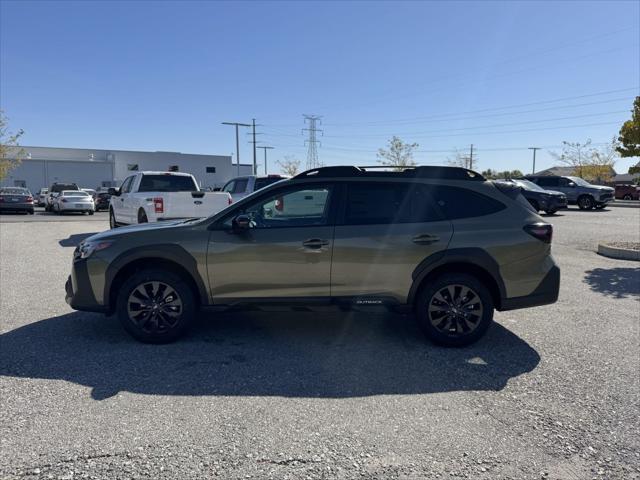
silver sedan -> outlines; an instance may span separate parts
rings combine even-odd
[[[84,191],[64,190],[53,200],[53,211],[59,214],[70,212],[77,212],[88,213],[89,215],[93,215],[95,211],[95,206],[94,201],[90,194]]]

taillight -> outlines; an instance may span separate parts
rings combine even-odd
[[[233,200],[230,194],[228,197],[228,205],[231,205],[233,202]]]
[[[279,211],[283,211],[284,207],[284,202],[282,197],[279,198],[275,200],[275,209]]]
[[[535,223],[524,226],[524,231],[539,240],[545,243],[550,244],[552,240],[553,228],[551,224],[541,223]]]
[[[33,198],[34,197],[30,196],[28,198],[27,196],[26,203],[33,203]]]
[[[164,211],[164,207],[163,198],[159,197],[160,198],[154,198],[153,200],[155,213],[163,213]]]

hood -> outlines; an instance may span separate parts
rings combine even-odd
[[[602,191],[609,191],[613,192],[615,189],[611,187],[605,186],[596,185],[592,185],[589,187]]]
[[[543,193],[546,194],[554,196],[565,196],[565,194],[561,192],[551,190],[547,190]],[[542,193],[544,192],[539,192]]]
[[[91,241],[112,240],[122,236],[138,232],[158,231],[170,229],[178,227],[185,221],[183,220],[178,220],[174,221],[166,221],[149,223],[120,227],[95,234],[87,238],[86,241]]]

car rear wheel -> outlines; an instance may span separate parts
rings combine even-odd
[[[148,269],[137,272],[124,283],[118,293],[116,310],[120,321],[127,332],[141,342],[158,344],[171,342],[183,335],[193,321],[195,314],[195,301],[194,294],[190,287],[180,276],[168,271]]]
[[[595,204],[595,203],[592,197],[588,195],[584,195],[578,198],[578,205],[579,209],[584,210],[589,210],[594,208]]]
[[[450,347],[461,347],[473,343],[483,336],[492,322],[494,309],[491,295],[487,288],[474,276],[462,273],[452,273],[439,276],[422,290],[416,304],[416,317],[423,332],[429,339],[438,344]]]
[[[148,219],[146,213],[143,209],[140,209],[138,213],[138,222],[139,224],[144,223],[148,223]]]
[[[623,200],[632,200],[632,196],[628,194],[627,194],[623,196]]]
[[[109,224],[111,229],[113,229],[117,228],[117,224],[114,213],[112,209],[110,209],[109,212]]]

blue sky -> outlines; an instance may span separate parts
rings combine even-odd
[[[554,147],[564,140],[606,142],[616,135],[640,89],[640,1],[567,2],[151,2],[0,1],[0,103],[13,128],[26,130],[22,143],[28,145],[236,154],[233,128],[219,124],[223,121],[259,122],[259,140],[276,148],[269,152],[270,162],[291,154],[306,163],[302,113],[321,115],[323,133],[319,156],[324,164],[375,164],[375,152],[393,135],[420,144],[415,160],[425,164],[443,163],[455,148],[465,152],[473,142],[479,156],[478,168],[531,169],[531,146]],[[538,168],[554,164],[546,148],[538,152]],[[252,153],[246,134],[241,145],[241,161],[250,161]],[[617,170],[625,172],[631,161],[619,160]]]

